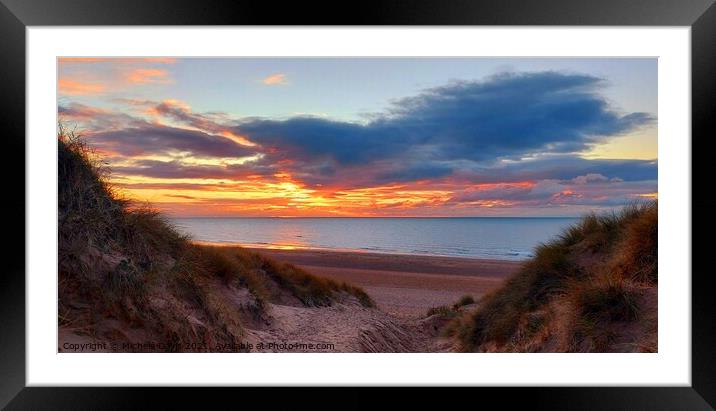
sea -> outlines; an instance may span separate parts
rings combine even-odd
[[[249,247],[281,249],[309,249],[400,254],[408,254],[515,260],[523,260],[532,257],[536,246],[555,237],[565,228],[577,222],[577,218],[547,217],[404,218],[218,218],[173,218],[172,223],[182,232],[190,236],[193,241],[241,245]]]

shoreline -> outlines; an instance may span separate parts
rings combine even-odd
[[[424,316],[428,309],[444,305],[451,305],[464,295],[470,295],[477,300],[485,294],[501,286],[505,280],[520,268],[524,262],[504,260],[401,254],[392,254],[327,250],[282,250],[261,248],[241,247],[248,250],[261,253],[280,262],[293,264],[313,274],[341,282],[346,282],[363,288],[375,301],[379,308],[395,316],[417,318]]]
[[[523,263],[533,257],[531,255],[518,259],[516,258],[506,258],[479,256],[418,253],[362,249],[315,247],[290,244],[262,244],[231,242],[217,241],[190,240],[191,243],[208,246],[223,247],[238,247],[258,251],[295,251],[318,252],[355,254],[368,254],[399,256],[408,256],[420,258],[443,258],[487,261]]]

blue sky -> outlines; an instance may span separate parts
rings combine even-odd
[[[196,111],[222,111],[238,116],[265,116],[269,117],[290,116],[299,113],[314,113],[347,120],[361,120],[361,114],[379,111],[386,107],[392,99],[413,95],[423,89],[442,85],[451,80],[479,79],[504,71],[538,71],[551,70],[592,74],[608,81],[602,93],[623,110],[657,113],[657,59],[642,58],[636,59],[621,58],[601,59],[550,58],[546,59],[490,58],[236,58],[182,58],[171,64],[170,70],[175,83],[181,87],[167,88],[158,86],[122,91],[122,97],[152,98],[157,100],[176,99],[190,102]],[[109,77],[117,67],[116,62],[94,64],[92,76]],[[284,74],[287,82],[279,87],[266,87],[261,81],[272,74]],[[88,71],[86,66],[65,64],[60,74],[70,75],[74,72]],[[106,103],[106,99],[87,97],[90,101]],[[162,64],[149,64],[158,67],[167,67]]]

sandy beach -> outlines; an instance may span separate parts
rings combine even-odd
[[[462,296],[467,294],[477,298],[498,287],[510,275],[520,268],[522,262],[499,260],[430,256],[315,250],[296,250],[252,249],[280,261],[294,264],[307,270],[314,274],[340,281],[348,282],[361,287],[374,299],[380,309],[390,314],[402,317],[423,317],[430,307],[452,304]]]

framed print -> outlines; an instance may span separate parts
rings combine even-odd
[[[318,18],[310,6],[270,10],[253,2],[208,7],[190,3],[36,2],[3,1],[2,15],[6,81],[2,83],[7,140],[8,222],[7,274],[3,277],[2,402],[12,408],[101,408],[142,404],[148,386],[183,388],[150,391],[183,404],[196,395],[182,387],[311,386],[471,386],[470,394],[505,399],[516,404],[521,397],[551,408],[662,408],[711,409],[716,404],[712,347],[714,342],[708,270],[695,269],[692,250],[708,242],[692,240],[692,221],[703,232],[710,228],[710,200],[693,187],[707,186],[706,149],[696,150],[713,118],[716,9],[709,1],[648,3],[526,2],[495,5],[386,2]],[[368,391],[350,391],[353,404],[365,401]],[[321,394],[299,390],[289,403]],[[230,389],[213,394],[216,398],[235,396]]]

